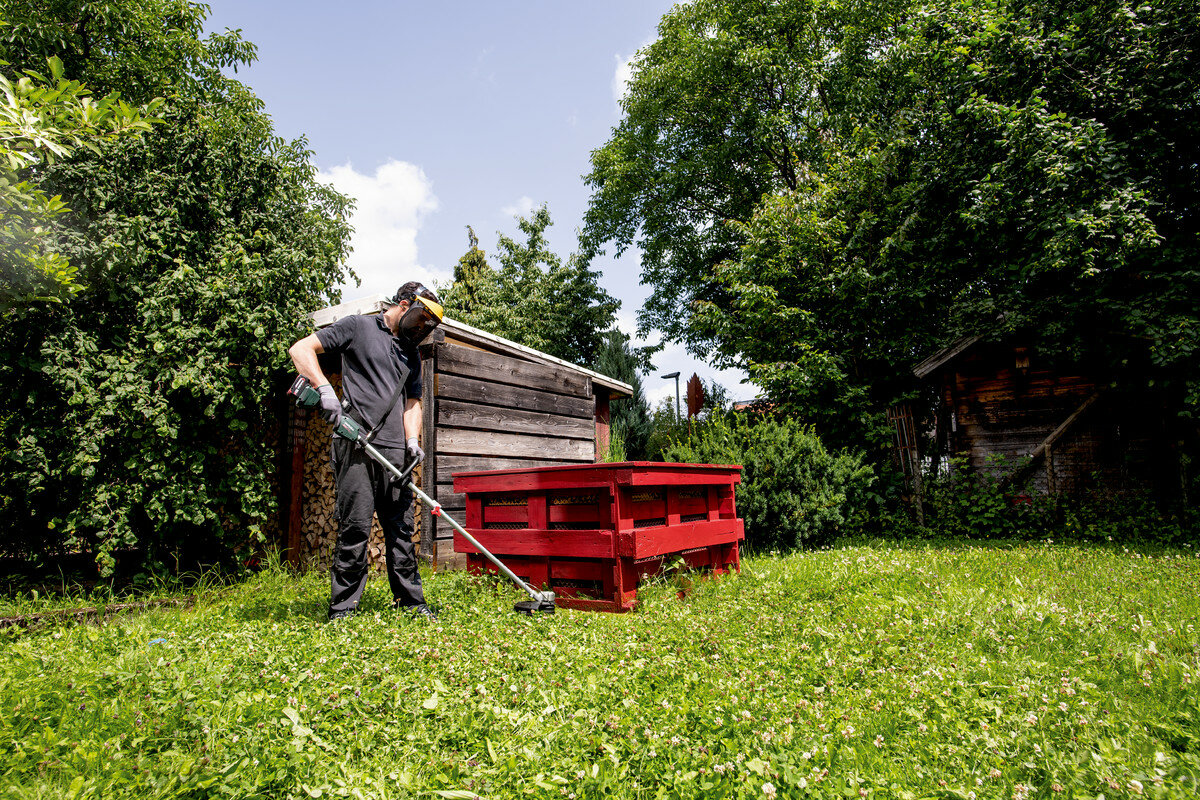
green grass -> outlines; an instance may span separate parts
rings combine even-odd
[[[519,797],[972,797],[1196,797],[1200,762],[1199,642],[1200,560],[1190,550],[1145,552],[1056,545],[905,547],[878,544],[747,560],[740,576],[700,582],[684,602],[668,580],[647,589],[639,612],[624,616],[569,611],[533,620],[512,613],[515,592],[460,573],[428,576],[427,592],[446,607],[437,625],[387,612],[386,584],[373,580],[358,619],[325,624],[326,579],[269,571],[191,609],[155,611],[107,624],[51,630],[0,639],[0,797]]]
[[[184,574],[178,578],[153,580],[140,583],[128,583],[118,586],[102,581],[81,582],[64,577],[57,581],[49,582],[16,577],[0,578],[0,618],[16,618],[34,614],[90,608],[102,609],[112,605],[170,599],[190,601],[219,590],[225,579],[214,573],[201,574]]]

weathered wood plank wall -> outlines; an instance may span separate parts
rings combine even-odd
[[[1037,492],[1076,492],[1099,485],[1116,490],[1149,488],[1156,483],[1157,462],[1163,458],[1162,413],[1149,396],[1102,389],[1093,378],[1070,372],[1059,373],[1049,365],[1037,364],[1021,369],[1014,366],[1013,347],[979,346],[956,360],[943,376],[943,400],[953,412],[950,442],[952,452],[965,458],[973,469],[1009,474],[1023,458],[1036,457],[1023,476],[1026,487]],[[1058,436],[1047,448],[1047,439],[1057,432]]]
[[[554,364],[543,364],[473,347],[449,338],[435,348],[431,373],[435,375],[426,403],[427,431],[437,450],[426,467],[435,496],[446,512],[462,523],[466,499],[453,491],[454,472],[591,462],[595,461],[596,403],[591,380],[587,376]],[[437,565],[458,565],[464,558],[453,553],[453,529],[443,521],[429,517],[421,551]]]

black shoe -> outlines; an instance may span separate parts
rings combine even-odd
[[[421,603],[421,604],[402,606],[395,605],[394,607],[415,617],[423,618],[431,620],[436,620],[438,616],[439,607]]]
[[[329,612],[328,620],[331,622],[344,619],[348,619],[356,616],[356,609],[346,609],[348,610],[334,611]]]

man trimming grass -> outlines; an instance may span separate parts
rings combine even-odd
[[[422,393],[421,360],[416,346],[441,322],[443,311],[436,294],[416,281],[402,284],[382,314],[375,316],[350,315],[292,345],[289,351],[297,371],[321,392],[320,413],[335,426],[345,412],[368,431],[368,440],[390,461],[396,464],[425,459],[418,438],[422,423]],[[383,468],[346,439],[333,438],[332,461],[336,484],[336,508],[339,530],[331,571],[331,596],[328,614],[331,621],[355,614],[368,579],[368,547],[373,515],[377,513],[384,533],[388,576],[394,606],[433,619],[437,613],[426,603],[412,538],[414,527],[411,491],[393,480]],[[324,352],[341,355],[343,398],[339,400],[317,357]]]

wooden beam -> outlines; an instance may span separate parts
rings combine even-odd
[[[1070,429],[1086,410],[1092,406],[1098,398],[1100,393],[1098,391],[1093,393],[1080,404],[1063,422],[1040,443],[1030,455],[1030,461],[1034,460],[1043,455],[1066,431]]]
[[[448,454],[439,456],[438,461],[438,481],[442,484],[452,483],[451,475],[456,472],[510,469],[521,469],[533,467],[541,467],[553,465],[555,461],[538,460],[526,458],[516,458],[452,455]]]
[[[550,438],[495,432],[439,428],[437,435],[440,452],[467,455],[495,456],[514,458],[538,458],[580,462],[593,462],[594,446],[590,440]]]
[[[919,378],[924,378],[951,361],[980,341],[981,336],[967,336],[959,339],[950,345],[915,365],[912,369],[913,374]]]
[[[456,428],[585,440],[591,443],[595,435],[595,427],[591,420],[516,409],[482,405],[443,398],[439,398],[436,407],[437,423],[439,427],[452,427]]]
[[[315,328],[323,328],[346,316],[377,313],[382,310],[385,304],[385,295],[374,295],[345,302],[339,305],[321,309],[313,313],[312,317]]]
[[[591,382],[587,377],[567,368],[539,364],[493,353],[472,350],[447,343],[439,355],[439,371],[444,374],[450,374],[510,385],[547,391],[577,397],[590,397]]]
[[[1089,396],[1029,454],[1027,462],[1022,466],[1003,478],[999,483],[1000,487],[1005,487],[1027,472],[1041,458],[1046,457],[1047,461],[1045,465],[1049,492],[1054,493],[1056,481],[1052,473],[1053,468],[1052,459],[1052,447],[1079,419],[1096,401],[1100,395],[1100,391],[1095,391]]]
[[[592,419],[594,404],[591,398],[567,396],[524,387],[513,386],[447,374],[437,376],[436,391],[438,397],[568,416]]]
[[[610,397],[608,391],[602,390],[596,393],[594,423],[595,461],[601,461],[607,453],[610,445],[611,428]]]

